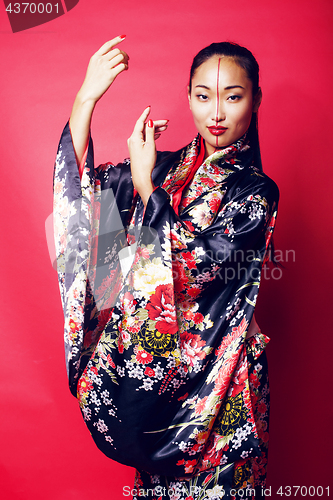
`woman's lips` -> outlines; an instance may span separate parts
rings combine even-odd
[[[226,127],[216,126],[212,126],[207,128],[209,129],[209,130],[212,135],[217,136],[222,135],[227,129]]]

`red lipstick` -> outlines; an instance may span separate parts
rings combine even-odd
[[[226,127],[218,126],[212,126],[207,128],[209,129],[209,130],[212,135],[217,136],[222,135],[227,129]]]

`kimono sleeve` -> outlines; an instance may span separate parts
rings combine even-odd
[[[65,324],[65,349],[67,369],[71,391],[76,396],[76,383],[98,339],[102,325],[106,320],[106,307],[96,307],[92,289],[98,260],[98,239],[100,232],[107,234],[112,238],[115,232],[119,235],[114,251],[114,258],[108,267],[116,280],[116,275],[121,279],[116,245],[121,247],[124,240],[124,226],[127,222],[133,197],[133,189],[128,164],[120,164],[115,166],[110,163],[94,168],[93,144],[90,137],[86,159],[81,180],[76,159],[68,122],[60,139],[54,173],[54,230],[56,246],[57,267]],[[101,223],[100,215],[103,202],[106,209],[102,211],[108,215]],[[121,190],[125,195],[119,196]]]

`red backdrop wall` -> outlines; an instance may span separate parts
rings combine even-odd
[[[152,118],[169,118],[169,129],[160,140],[159,149],[176,149],[188,143],[196,133],[187,104],[186,89],[190,62],[196,52],[213,41],[232,40],[251,48],[260,63],[263,100],[260,115],[260,134],[264,170],[280,185],[281,197],[275,244],[284,265],[282,273],[268,274],[261,291],[257,317],[262,328],[272,339],[268,352],[272,393],[270,458],[268,476],[273,498],[280,498],[277,488],[291,486],[332,486],[331,461],[332,440],[331,369],[331,337],[332,229],[331,225],[332,167],[330,145],[332,134],[332,23],[333,5],[331,0],[235,0],[228,2],[189,0],[123,0],[119,2],[81,0],[70,12],[46,24],[13,34],[4,8],[0,6],[1,94],[1,251],[1,401],[0,497],[7,500],[125,499],[123,487],[132,485],[133,471],[106,458],[97,450],[81,418],[78,406],[67,388],[62,339],[63,320],[56,276],[49,259],[44,230],[45,220],[52,210],[52,168],[61,131],[70,113],[72,102],[84,76],[89,58],[102,43],[118,34],[127,33],[123,47],[130,55],[130,70],[118,79],[96,109],[93,124],[97,162],[121,159],[127,155],[126,141],[138,116],[148,104],[152,105]]]

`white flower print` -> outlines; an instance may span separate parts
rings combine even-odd
[[[101,405],[101,401],[98,399],[96,391],[91,391],[90,396],[92,404],[93,403],[97,405],[97,406]]]
[[[151,390],[153,390],[153,386],[154,382],[151,378],[146,378],[144,379],[143,380],[143,385],[139,387],[145,389],[146,391]]]
[[[140,380],[144,377],[144,373],[143,369],[138,366],[135,366],[133,369],[128,372],[129,377],[132,378],[136,378]]]
[[[117,372],[120,377],[124,377],[125,375],[125,368],[118,365],[117,366]]]
[[[94,422],[93,425],[97,427],[97,429],[100,433],[104,433],[108,431],[108,427],[105,423],[104,420],[100,419],[99,418],[98,422]]]
[[[223,487],[219,485],[217,485],[210,489],[206,490],[207,498],[211,500],[219,500],[223,497],[225,493]]]
[[[160,364],[158,364],[154,367],[155,377],[159,380],[161,380],[163,378],[164,374],[164,370],[165,369],[161,368]]]
[[[178,447],[181,451],[186,452],[188,449],[188,443],[187,443],[183,441],[180,441],[182,442],[178,444]]]
[[[264,212],[261,206],[256,204],[252,204],[248,209],[249,215],[250,220],[254,220],[256,218],[260,219],[264,213]]]
[[[83,407],[82,410],[83,417],[85,421],[90,421],[91,417],[91,409],[87,407]]]
[[[178,388],[181,384],[179,380],[175,378],[174,378],[171,383],[172,384],[174,388]]]

